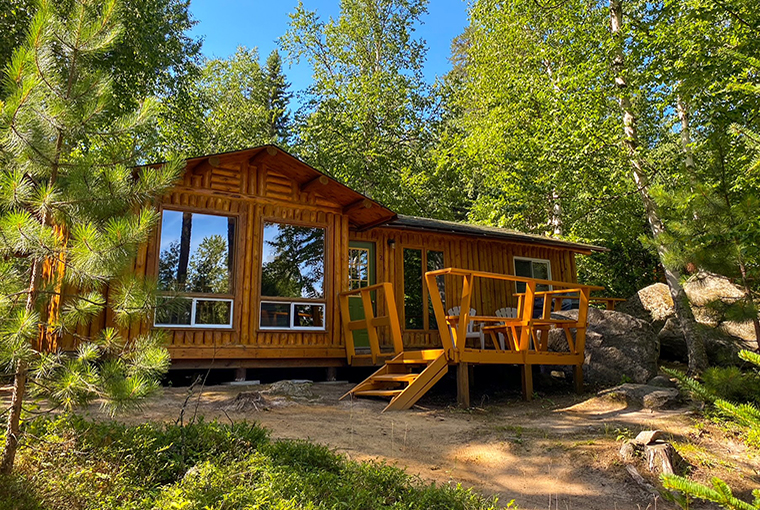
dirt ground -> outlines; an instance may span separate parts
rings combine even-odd
[[[452,407],[453,395],[424,399],[410,411],[381,413],[386,403],[381,400],[338,400],[353,385],[339,382],[306,384],[304,396],[289,391],[279,395],[265,394],[270,385],[242,386],[212,386],[194,390],[188,401],[188,388],[166,388],[161,396],[132,416],[119,418],[127,422],[176,421],[185,403],[183,421],[188,422],[195,415],[223,421],[255,421],[270,429],[273,438],[307,439],[327,446],[356,460],[376,460],[390,463],[420,476],[423,480],[464,485],[488,495],[497,495],[504,506],[513,498],[521,509],[636,510],[672,507],[634,482],[621,462],[618,452],[623,440],[647,429],[661,429],[689,463],[690,475],[703,480],[717,474],[731,483],[746,498],[752,488],[760,486],[760,455],[748,449],[728,431],[695,419],[687,409],[660,411],[629,409],[624,403],[600,399],[590,395],[557,395],[528,402],[507,398],[465,411]],[[240,392],[251,392],[242,402],[234,400]],[[642,464],[640,472],[654,481]]]

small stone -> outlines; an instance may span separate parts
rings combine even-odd
[[[644,409],[656,410],[673,408],[677,405],[679,396],[678,390],[671,388],[663,388],[658,390],[652,391],[644,395],[642,399]]]
[[[677,384],[669,378],[662,375],[658,375],[651,379],[647,384],[651,386],[666,388],[676,388]]]

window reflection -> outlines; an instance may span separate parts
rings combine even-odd
[[[264,226],[261,291],[262,296],[274,297],[317,298],[324,298],[324,288],[325,229],[319,228],[266,222]]]
[[[369,262],[370,254],[369,249],[363,248],[352,248],[349,249],[349,285],[351,291],[359,288],[370,286]]]
[[[404,248],[403,253],[404,289],[404,313],[406,329],[424,329],[422,289],[422,250],[416,249]]]
[[[232,290],[232,277],[235,228],[235,219],[230,217],[164,210],[162,217],[162,225],[158,277],[159,289],[167,291],[218,294],[230,294]]]
[[[261,307],[260,326],[266,328],[290,328],[290,311],[291,307],[290,303],[270,303],[262,302]]]

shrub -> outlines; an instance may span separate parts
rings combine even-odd
[[[705,383],[701,384],[695,380],[675,371],[665,370],[678,378],[682,388],[688,391],[696,398],[712,403],[719,412],[747,428],[747,442],[760,447],[760,410],[750,402],[736,404],[719,397],[728,393],[741,394],[746,390],[737,388],[738,381],[742,380],[744,375],[726,369],[712,370],[711,375],[704,374]],[[683,477],[672,475],[663,475],[662,479],[664,487],[678,491],[687,496],[685,501],[678,503],[688,509],[688,496],[716,503],[729,510],[760,510],[760,489],[753,491],[754,502],[750,504],[736,498],[726,483],[716,477],[711,480],[711,487],[691,481]],[[740,358],[760,368],[760,354],[744,350],[739,353]],[[756,402],[758,398],[758,386],[754,385],[754,393],[748,396]],[[750,374],[746,377],[753,377],[756,382],[758,374]]]

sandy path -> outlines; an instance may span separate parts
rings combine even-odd
[[[410,411],[381,413],[385,403],[371,400],[337,401],[352,385],[316,383],[312,387],[314,399],[266,396],[268,410],[230,411],[229,403],[241,391],[259,391],[263,386],[240,387],[218,386],[206,388],[199,401],[194,398],[186,411],[185,420],[191,417],[198,401],[197,413],[208,419],[257,421],[271,430],[274,438],[308,439],[326,445],[357,460],[377,459],[402,467],[426,480],[441,483],[459,483],[487,494],[497,494],[504,505],[513,498],[522,509],[636,510],[655,507],[654,498],[633,482],[618,459],[619,435],[634,434],[645,428],[659,428],[675,438],[682,438],[690,428],[688,417],[681,411],[636,411],[617,404],[594,399],[580,403],[577,396],[564,396],[531,402],[509,401],[470,412],[428,404]],[[165,389],[163,396],[126,421],[175,420],[187,394],[184,388]],[[655,508],[670,508],[659,500]]]

